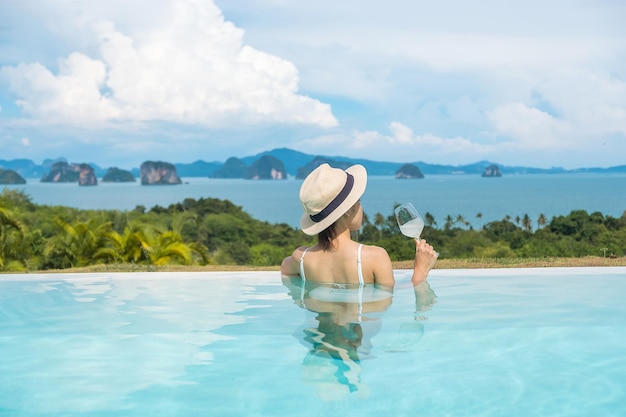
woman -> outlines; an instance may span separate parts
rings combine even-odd
[[[318,283],[340,285],[356,284],[360,285],[375,284],[392,289],[395,283],[391,261],[386,250],[380,247],[359,244],[351,239],[350,230],[360,230],[363,214],[360,199],[366,188],[367,176],[365,168],[360,165],[353,165],[345,171],[322,164],[308,175],[300,188],[300,200],[304,209],[304,213],[301,219],[301,227],[304,233],[318,236],[318,243],[313,247],[298,247],[292,255],[284,259],[281,266],[282,276],[299,276],[304,280],[310,280]],[[425,281],[429,272],[437,261],[437,254],[425,240],[416,241],[416,254],[412,277],[413,286],[417,286]]]
[[[300,247],[283,260],[281,267],[283,281],[297,305],[317,314],[318,327],[309,326],[305,328],[303,341],[310,346],[302,366],[304,380],[316,385],[321,399],[332,400],[352,392],[368,397],[368,388],[361,380],[361,360],[368,357],[372,348],[371,339],[382,325],[372,313],[385,311],[390,304],[395,283],[391,261],[386,251],[382,247],[362,245],[351,239],[350,231],[361,229],[363,211],[359,200],[366,188],[367,176],[365,168],[360,165],[353,165],[345,171],[322,164],[304,180],[300,190],[300,198],[304,211],[301,221],[301,228],[307,235],[318,235],[318,243],[311,247]],[[416,298],[416,313],[420,314],[434,303],[435,296],[425,279],[438,258],[432,247],[422,240],[415,244],[417,250],[412,277]],[[422,330],[401,333],[408,342],[386,348],[395,351],[406,349],[404,344],[413,345],[420,339]],[[415,320],[423,320],[416,315]]]

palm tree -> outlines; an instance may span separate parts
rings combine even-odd
[[[455,223],[457,223],[466,227],[470,226],[469,225],[469,221],[468,223],[461,214],[458,214],[456,218]]]
[[[375,217],[374,218],[374,224],[376,227],[379,233],[379,240],[382,240],[382,227],[385,223],[385,217],[380,213],[376,213]]]
[[[24,250],[23,246],[26,229],[22,222],[18,220],[13,211],[7,208],[0,207],[0,270],[9,271],[25,270],[26,263]]]
[[[530,232],[532,229],[532,222],[528,214],[523,215],[522,224],[524,228],[527,232]]]
[[[143,248],[148,245],[146,237],[142,227],[131,224],[129,224],[121,234],[113,230],[109,231],[105,236],[107,243],[98,250],[98,255],[103,259],[107,259],[111,262],[136,263],[147,262],[149,258],[146,254]]]
[[[172,220],[170,229],[175,232],[182,235],[182,229],[187,223],[191,223],[192,225],[197,226],[198,224],[197,219],[197,215],[194,213],[186,211],[181,212],[174,212],[172,216]]]
[[[47,243],[44,253],[54,266],[63,268],[68,267],[77,267],[90,265],[104,260],[98,254],[98,250],[104,246],[108,233],[112,231],[111,222],[102,222],[97,219],[93,218],[87,222],[78,221],[74,224],[69,223],[58,217],[55,221],[56,225],[61,229],[59,233],[51,238]]]
[[[483,229],[482,220],[483,215],[481,214],[483,213],[479,212],[476,214],[476,218],[478,219],[481,231]]]
[[[434,217],[430,212],[426,212],[424,216],[425,225],[429,227],[432,227],[436,225],[437,223]]]
[[[115,262],[134,263],[145,263],[151,265],[179,264],[190,265],[196,263],[207,264],[209,257],[208,251],[205,246],[196,242],[185,243],[180,232],[173,230],[162,232],[154,226],[146,225],[131,224],[124,229],[122,235],[112,230],[106,236],[108,244],[100,249],[97,254],[100,258],[107,258]],[[180,230],[182,225],[173,221],[173,228]]]
[[[186,243],[182,235],[183,228],[185,224],[190,223],[198,228],[198,218],[196,214],[190,212],[185,211],[181,212],[174,212],[169,230],[164,232],[153,229],[157,234],[156,239],[147,242],[147,247],[144,243],[144,248],[150,257],[150,261],[156,265],[163,265],[171,263],[190,265],[199,262],[203,264],[207,264],[209,256],[207,248],[203,245],[196,242]]]
[[[450,229],[454,223],[454,221],[451,215],[447,215],[445,219],[444,228],[444,230],[450,230]]]
[[[149,260],[150,264],[157,265],[177,264],[190,265],[194,263],[197,256],[202,264],[208,262],[208,250],[203,245],[193,242],[188,244],[184,242],[182,236],[174,231],[160,232],[153,228],[146,236],[148,239],[142,243],[142,248]]]
[[[538,228],[541,228],[545,226],[547,220],[545,215],[542,212],[537,219]]]
[[[511,216],[506,214],[503,220],[504,221],[506,226],[505,227],[505,232],[509,232],[509,228],[508,226],[511,222]]]

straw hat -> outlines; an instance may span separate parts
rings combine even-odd
[[[367,173],[363,165],[354,165],[345,170],[337,168],[332,168],[329,164],[325,163],[313,170],[305,179],[300,189],[300,200],[304,210],[300,225],[303,232],[309,235],[316,235],[333,224],[357,202],[365,191],[367,180]]]

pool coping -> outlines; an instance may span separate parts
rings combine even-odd
[[[20,273],[16,274],[6,273],[0,274],[0,282],[23,281],[42,281],[94,279],[154,279],[166,277],[181,279],[227,278],[238,277],[242,278],[275,276],[278,280],[281,274],[277,271],[195,271],[185,272],[181,271],[169,272],[105,272],[83,273]],[[430,272],[429,277],[476,277],[529,275],[541,276],[584,275],[601,273],[603,275],[626,275],[626,267],[618,266],[614,267],[561,267],[539,268],[510,268],[460,269],[435,269]],[[410,269],[395,269],[393,273],[403,276],[410,272]]]

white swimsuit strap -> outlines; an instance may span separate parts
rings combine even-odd
[[[299,263],[300,271],[301,278],[303,282],[306,281],[304,270],[304,265],[303,263],[304,257],[306,253],[309,248],[306,248],[303,252]]]
[[[358,248],[357,256],[358,276],[360,286],[364,285],[364,282],[362,270],[362,261],[361,256],[362,244],[360,244]]]
[[[362,270],[362,261],[361,256],[362,244],[360,244],[358,248],[357,255],[358,277],[359,281],[359,285],[357,297],[358,305],[359,306],[358,321],[361,322],[362,311],[363,305],[363,296],[364,282]]]
[[[303,307],[307,308],[306,307],[304,299],[305,299],[306,284],[306,280],[304,270],[304,266],[303,262],[304,256],[308,248],[304,250],[299,263],[300,268],[301,282],[301,300]]]

